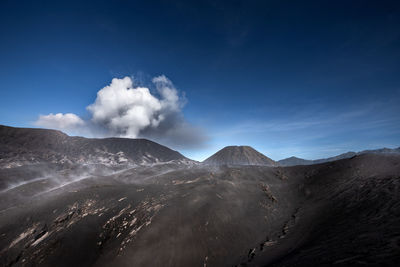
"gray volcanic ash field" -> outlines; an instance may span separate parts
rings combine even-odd
[[[22,129],[0,126],[0,266],[316,266],[346,266],[350,265],[397,266],[400,260],[400,153],[364,153],[340,160],[318,164],[284,167],[249,147],[229,147],[202,163],[195,162],[170,149],[147,140],[117,139],[88,139],[68,136],[60,132],[48,130]]]

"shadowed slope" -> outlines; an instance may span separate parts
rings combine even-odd
[[[286,255],[279,257],[272,266],[397,266],[400,258],[400,155],[392,154],[364,154],[350,159],[346,159],[324,164],[286,168],[289,177],[295,173],[303,173],[306,177],[303,187],[308,196],[308,206],[312,203],[320,205],[311,225],[312,229],[303,243]],[[264,263],[268,262],[264,257]]]

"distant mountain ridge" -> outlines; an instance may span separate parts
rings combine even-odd
[[[181,161],[191,161],[178,152],[156,143],[145,139],[109,138],[99,139],[95,139],[80,137],[72,137],[60,131],[54,130],[30,128],[17,128],[0,125],[0,167],[13,167],[27,164],[42,163],[68,163],[118,165],[123,164],[141,164],[163,162],[176,160]]]
[[[19,128],[0,125],[0,168],[8,168],[39,163],[60,163],[83,164],[101,164],[109,166],[139,165],[173,161],[185,164],[196,163],[178,152],[146,139],[108,138],[101,139],[78,137],[72,137],[60,131],[55,130],[32,128]],[[205,160],[201,163],[207,165],[246,165],[279,166],[311,165],[344,159],[363,154],[373,153],[378,154],[393,153],[400,154],[400,147],[395,149],[385,148],[373,150],[366,150],[359,152],[349,152],[325,159],[309,160],[296,157],[292,157],[276,161],[271,159],[249,146],[227,146]]]
[[[276,162],[249,146],[227,146],[214,154],[205,160],[204,159],[203,164],[210,165],[252,165],[273,166],[277,166]]]
[[[308,160],[300,158],[295,157],[291,157],[277,161],[280,166],[287,166],[304,165],[308,165],[317,164],[335,161],[337,160],[350,158],[359,155],[372,153],[373,154],[400,154],[400,147],[394,149],[386,148],[379,149],[373,150],[365,150],[358,152],[348,152],[332,157],[322,159],[312,160]]]

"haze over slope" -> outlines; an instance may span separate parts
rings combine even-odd
[[[214,154],[202,162],[205,164],[210,165],[254,165],[273,166],[277,166],[276,162],[249,146],[227,146]]]

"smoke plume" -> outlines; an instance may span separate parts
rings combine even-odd
[[[95,102],[86,107],[90,114],[90,120],[85,121],[73,113],[41,115],[35,124],[39,126],[67,131],[75,131],[81,127],[82,132],[87,132],[88,127],[92,129],[91,132],[96,131],[93,135],[98,136],[112,136],[134,138],[148,138],[176,148],[188,148],[201,146],[205,142],[206,138],[202,130],[195,127],[188,123],[183,116],[182,109],[185,104],[185,98],[180,95],[178,91],[170,80],[166,76],[162,75],[152,79],[156,92],[152,93],[148,87],[134,86],[134,81],[129,77],[125,77],[121,79],[117,78],[112,79],[111,83],[98,91]]]

